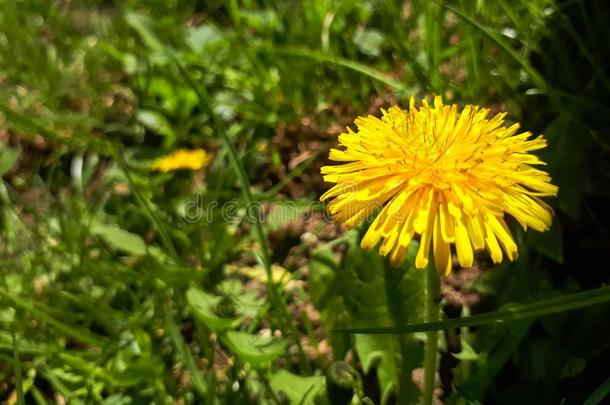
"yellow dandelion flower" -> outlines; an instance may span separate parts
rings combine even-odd
[[[166,172],[179,169],[198,170],[206,166],[212,158],[205,150],[201,149],[189,150],[181,149],[155,160],[151,166],[152,169]]]
[[[529,152],[546,147],[546,140],[541,136],[531,139],[531,132],[518,133],[519,123],[508,127],[503,126],[505,112],[488,118],[490,110],[469,104],[460,112],[455,105],[443,105],[441,98],[436,96],[432,107],[425,100],[418,109],[412,97],[408,111],[392,106],[380,119],[372,116],[356,118],[357,131],[350,130],[338,137],[345,150],[331,149],[329,159],[345,163],[321,168],[325,182],[337,183],[321,197],[321,201],[330,200],[327,208],[336,221],[355,227],[382,207],[361,241],[362,248],[371,249],[382,241],[378,252],[385,256],[389,254],[393,265],[398,265],[403,259],[410,243],[418,234],[420,242],[416,258],[416,268],[426,268],[432,247],[436,269],[446,275],[451,271],[451,245],[454,245],[460,266],[472,267],[475,250],[486,249],[495,263],[501,262],[504,255],[513,261],[517,256],[517,246],[505,222],[505,214],[512,216],[525,228],[530,227],[539,231],[547,230],[551,225],[553,210],[539,197],[556,195],[558,190],[547,173],[531,166],[545,164]]]

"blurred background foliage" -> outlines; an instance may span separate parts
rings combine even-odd
[[[504,110],[526,130],[547,135],[550,147],[542,153],[560,193],[551,203],[557,212],[553,228],[544,235],[517,231],[521,254],[518,261],[492,269],[484,256],[473,269],[458,271],[442,285],[447,317],[456,317],[596,287],[608,282],[610,162],[610,11],[604,0],[348,1],[321,0],[285,1],[0,0],[0,225],[0,402],[47,403],[409,403],[417,402],[422,335],[351,335],[329,332],[334,329],[422,322],[422,274],[409,266],[393,270],[382,257],[359,250],[360,229],[348,232],[326,221],[316,200],[325,189],[319,172],[329,148],[357,115],[378,114],[380,108],[439,93],[449,103],[485,105],[495,112]],[[610,329],[605,327],[608,305],[529,320],[447,331],[442,346],[439,399],[446,403],[598,403],[609,390]],[[151,160],[177,149],[201,147],[214,154],[214,162],[203,172],[151,173]],[[258,229],[247,214],[253,202],[264,220]]]

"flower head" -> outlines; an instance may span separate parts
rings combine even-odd
[[[151,166],[151,168],[157,170],[165,172],[181,169],[198,170],[206,166],[212,158],[205,150],[201,149],[190,150],[182,149],[155,160]]]
[[[489,118],[489,109],[467,104],[460,113],[455,105],[443,105],[441,98],[436,96],[432,107],[425,100],[419,108],[412,97],[408,111],[392,106],[380,119],[372,116],[356,118],[357,131],[350,130],[338,137],[343,150],[331,149],[329,158],[343,164],[321,167],[325,182],[337,183],[321,197],[322,201],[329,200],[328,209],[335,219],[351,227],[355,227],[382,207],[361,241],[362,248],[371,249],[381,241],[380,254],[389,255],[394,266],[401,262],[411,241],[418,236],[420,241],[415,263],[418,268],[427,267],[432,247],[435,266],[438,271],[447,274],[451,271],[451,245],[455,246],[458,261],[462,267],[472,267],[475,250],[487,250],[495,263],[501,262],[504,255],[513,261],[517,256],[517,246],[505,222],[506,213],[516,219],[526,230],[528,226],[542,232],[550,227],[553,210],[540,197],[557,195],[557,190],[547,173],[531,166],[545,164],[529,152],[546,147],[546,141],[541,135],[532,139],[529,132],[518,133],[519,123],[508,127],[503,126],[505,112]]]

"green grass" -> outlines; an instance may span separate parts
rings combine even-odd
[[[608,392],[607,376],[600,372],[610,358],[603,322],[608,314],[607,274],[598,264],[606,261],[609,224],[605,210],[610,194],[609,144],[608,12],[602,0],[460,1],[409,2],[308,0],[301,2],[236,1],[225,2],[131,1],[52,2],[0,0],[0,301],[0,402],[50,404],[62,399],[74,404],[205,403],[328,403],[341,391],[324,375],[343,359],[351,365],[353,403],[416,403],[421,394],[411,374],[423,361],[423,331],[441,330],[443,402],[448,403],[602,403]],[[423,273],[413,268],[414,243],[403,269],[394,269],[374,252],[363,252],[358,246],[363,229],[338,231],[322,219],[319,197],[326,188],[318,172],[338,134],[359,115],[437,94],[457,105],[474,103],[509,112],[510,119],[549,139],[549,148],[541,154],[561,193],[550,202],[556,212],[553,228],[545,234],[517,231],[519,260],[486,270],[458,292],[481,297],[481,304],[461,307],[445,299],[445,319],[432,325],[424,323]],[[153,173],[148,167],[155,158],[179,148],[201,148],[215,155],[209,167],[199,172]]]

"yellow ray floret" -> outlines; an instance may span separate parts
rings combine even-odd
[[[377,211],[377,216],[362,239],[361,246],[370,250],[380,243],[379,254],[388,255],[395,266],[401,263],[412,239],[418,237],[420,241],[415,263],[418,268],[427,267],[431,250],[437,271],[447,274],[451,271],[451,244],[462,267],[472,267],[475,250],[487,250],[495,263],[501,262],[505,255],[511,261],[517,257],[517,246],[505,222],[505,214],[512,216],[525,228],[529,226],[539,231],[547,230],[551,224],[553,210],[539,198],[556,195],[558,190],[547,173],[532,166],[545,164],[529,152],[546,147],[546,141],[542,136],[534,137],[528,132],[518,133],[519,125],[503,126],[505,114],[498,114],[490,118],[488,109],[468,104],[460,112],[455,105],[443,105],[441,98],[436,96],[431,107],[425,100],[418,108],[413,98],[407,111],[395,106],[383,112],[381,118],[371,116],[356,118],[357,131],[350,130],[339,136],[339,143],[343,148],[330,150],[330,159],[342,164],[321,168],[325,181],[336,184],[321,197],[321,201],[330,200],[327,208],[337,221],[353,228]]]
[[[211,161],[211,157],[204,149],[197,149],[191,150],[181,149],[155,160],[151,166],[152,169],[166,172],[179,169],[198,170],[206,166]]]

